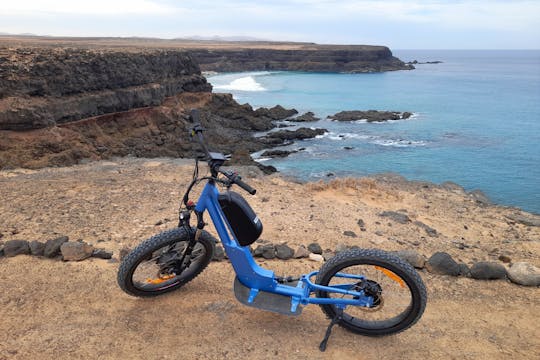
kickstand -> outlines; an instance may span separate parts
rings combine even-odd
[[[327,343],[331,334],[332,329],[335,324],[339,322],[342,318],[343,313],[343,309],[336,308],[336,312],[337,311],[334,317],[331,321],[327,328],[325,336],[319,346],[320,351],[322,352],[326,351]]]

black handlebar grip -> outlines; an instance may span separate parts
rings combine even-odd
[[[236,184],[246,191],[250,194],[253,195],[256,193],[256,189],[253,188],[241,180],[237,178],[234,181],[235,185]]]

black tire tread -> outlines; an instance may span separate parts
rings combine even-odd
[[[382,250],[376,249],[350,249],[338,253],[328,261],[323,264],[316,278],[316,282],[318,285],[328,272],[329,272],[345,263],[353,262],[358,259],[370,261],[371,260],[389,263],[403,271],[410,279],[412,283],[410,286],[414,286],[419,293],[420,307],[414,320],[409,323],[405,326],[396,331],[386,331],[383,329],[374,332],[370,331],[358,330],[355,326],[342,321],[337,324],[353,332],[369,336],[383,336],[398,333],[407,329],[414,325],[420,318],[424,311],[427,303],[427,290],[421,278],[416,270],[406,261],[394,255]],[[321,305],[321,310],[331,319],[335,314],[329,305]],[[317,292],[318,297],[321,292]]]
[[[207,267],[213,257],[215,250],[216,239],[210,234],[203,230],[198,242],[211,244],[210,251],[205,254],[205,260],[197,270],[190,276],[182,280],[182,282],[176,285],[161,291],[142,291],[130,286],[131,282],[131,277],[135,267],[140,263],[141,257],[147,255],[149,251],[154,251],[174,241],[185,241],[188,235],[185,229],[181,228],[174,228],[155,235],[141,243],[134,249],[123,259],[118,271],[117,281],[121,289],[128,294],[139,297],[148,297],[157,296],[177,289],[194,279],[197,276]]]

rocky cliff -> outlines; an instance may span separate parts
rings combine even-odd
[[[5,47],[0,49],[0,130],[27,130],[65,123],[94,116],[148,106],[160,105],[166,97],[185,92],[211,91],[211,87],[200,73],[199,66],[186,51],[160,50],[148,50],[135,53],[111,49],[89,50],[73,48],[13,48]]]
[[[294,49],[270,48],[241,48],[213,49],[191,48],[190,52],[199,63],[203,71],[231,72],[246,71],[268,70],[328,72],[339,72],[354,73],[377,72],[414,69],[414,67],[406,64],[393,56],[390,50],[383,46],[352,46],[318,45],[313,44],[300,46]]]

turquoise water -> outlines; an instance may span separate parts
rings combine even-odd
[[[408,178],[436,182],[453,181],[469,189],[482,189],[494,202],[517,207],[540,214],[540,51],[424,51],[402,50],[393,53],[404,61],[414,60],[425,61],[442,60],[441,64],[417,65],[417,70],[369,74],[332,74],[289,72],[268,72],[221,74],[209,77],[217,92],[231,92],[240,103],[248,102],[254,107],[280,105],[297,108],[300,112],[312,111],[324,120],[300,125],[326,128],[331,132],[320,138],[298,142],[288,148],[307,148],[284,159],[265,160],[266,164],[274,165],[283,173],[305,179],[325,178],[330,172],[338,176],[396,172]],[[384,123],[334,122],[324,119],[328,115],[344,110],[364,110],[368,109],[408,111],[415,113],[411,119]],[[355,148],[346,151],[345,146]]]

